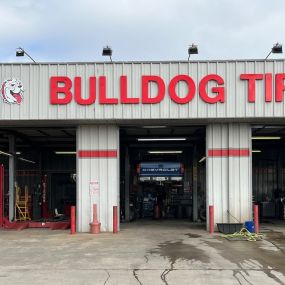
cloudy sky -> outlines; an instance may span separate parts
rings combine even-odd
[[[91,0],[0,0],[0,62],[23,62],[28,61],[27,57],[15,57],[15,48],[21,46],[38,61],[102,61],[108,59],[101,56],[102,46],[109,45],[113,48],[113,60],[127,61],[134,60],[187,60],[187,49],[189,44],[196,43],[199,47],[199,55],[193,56],[193,60],[222,59],[234,59],[265,58],[274,43],[279,42],[285,45],[285,0],[215,0],[111,0],[107,1]],[[279,58],[284,56],[275,54],[270,58]]]

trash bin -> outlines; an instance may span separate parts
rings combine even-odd
[[[223,233],[224,234],[232,234],[236,232],[239,232],[242,228],[243,224],[241,223],[217,223],[217,225],[219,232]]]
[[[254,233],[255,232],[254,223],[253,221],[246,221],[245,223],[245,227],[249,232]]]

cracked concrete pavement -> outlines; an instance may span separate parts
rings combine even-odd
[[[68,231],[57,231],[28,229],[21,231],[14,231],[0,230],[0,284],[108,284],[180,284],[269,284],[285,284],[285,224],[277,226],[266,225],[261,228],[265,234],[265,240],[256,242],[238,241],[228,241],[217,233],[210,235],[199,225],[183,221],[142,221],[123,225],[120,234],[104,233],[99,235],[83,234],[70,235]]]

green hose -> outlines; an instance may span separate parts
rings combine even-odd
[[[232,238],[244,240],[251,241],[257,241],[263,239],[263,234],[258,233],[253,233],[249,232],[246,228],[242,228],[239,232],[236,232],[232,234],[221,235],[226,238]]]

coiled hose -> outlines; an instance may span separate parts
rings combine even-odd
[[[239,232],[236,232],[232,234],[228,234],[222,235],[223,237],[231,239],[237,239],[251,241],[255,241],[262,240],[263,238],[263,234],[259,233],[253,233],[249,232],[246,228],[242,228]]]

